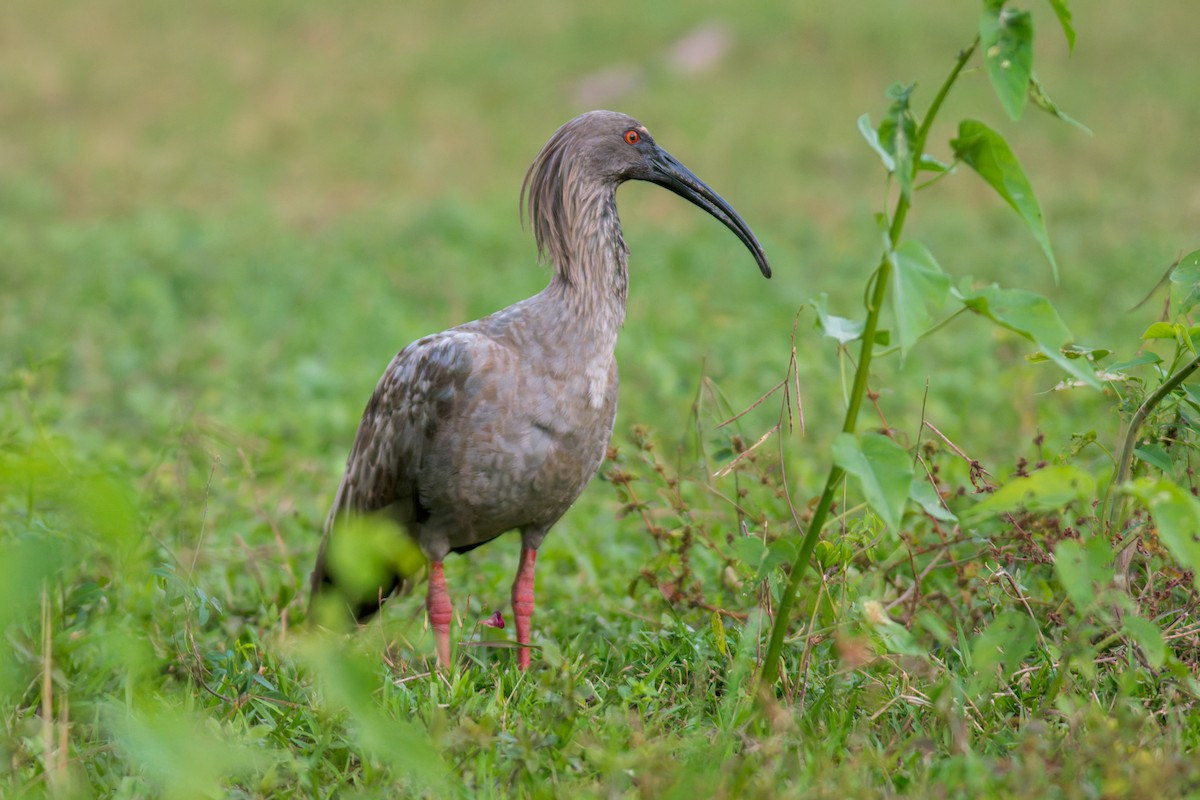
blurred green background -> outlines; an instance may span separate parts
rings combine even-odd
[[[518,224],[516,197],[524,169],[560,123],[590,107],[613,107],[640,117],[664,145],[734,203],[758,233],[774,263],[777,278],[765,285],[734,238],[678,199],[645,184],[623,188],[620,209],[633,256],[631,310],[620,352],[624,381],[622,420],[671,426],[704,361],[736,405],[745,405],[783,373],[793,314],[807,299],[827,291],[839,312],[856,317],[861,288],[878,249],[871,217],[883,201],[881,168],[853,128],[860,112],[883,113],[883,89],[894,80],[918,82],[917,108],[926,103],[978,13],[973,3],[876,2],[850,5],[669,3],[624,8],[534,2],[521,4],[360,3],[349,9],[311,3],[165,5],[151,2],[46,4],[14,2],[4,12],[0,58],[0,257],[3,263],[0,347],[10,369],[36,362],[43,411],[70,415],[72,426],[114,437],[200,415],[245,436],[307,436],[305,454],[332,465],[382,365],[407,340],[507,305],[544,285],[531,238]],[[1091,138],[1033,109],[1019,127],[1005,120],[982,73],[969,74],[931,138],[944,144],[960,115],[978,116],[1009,135],[1041,198],[1064,271],[1057,287],[1020,222],[968,171],[921,197],[911,226],[950,272],[1049,294],[1081,342],[1108,346],[1145,322],[1126,313],[1194,237],[1200,196],[1191,16],[1185,5],[1107,2],[1078,10],[1079,49],[1071,57],[1047,8],[1038,7],[1037,72],[1059,105],[1096,131]],[[921,353],[906,373],[960,412],[994,365],[988,348],[962,347],[962,340],[992,336],[968,321]],[[836,426],[831,349],[810,332],[805,317],[799,343],[806,399],[825,415],[809,420],[819,428]],[[1039,390],[1055,383],[1047,366],[1028,380]],[[678,51],[687,37],[702,56],[689,64]]]
[[[639,117],[671,151],[727,197],[753,226],[774,262],[777,277],[765,285],[736,239],[670,194],[636,183],[621,191],[621,213],[633,254],[630,316],[619,353],[623,370],[622,419],[672,428],[704,364],[738,406],[747,404],[783,374],[793,314],[807,299],[827,291],[837,312],[853,317],[878,245],[870,215],[883,206],[882,170],[853,127],[860,112],[880,118],[888,83],[917,81],[917,108],[926,104],[978,13],[973,3],[874,2],[848,5],[675,3],[644,5],[361,3],[350,9],[311,3],[13,3],[4,11],[0,60],[0,258],[3,264],[0,347],[9,369],[35,364],[41,412],[89,434],[127,440],[130,429],[160,435],[181,419],[206,418],[240,437],[291,437],[331,475],[368,391],[390,355],[414,337],[473,318],[534,292],[547,281],[515,208],[520,179],[545,138],[563,121],[590,107],[614,107]],[[1194,80],[1197,59],[1187,5],[1105,2],[1076,11],[1079,46],[1071,57],[1048,9],[1038,6],[1037,73],[1059,105],[1096,131],[1092,138],[1033,109],[1018,127],[1006,121],[982,73],[968,74],[931,139],[944,144],[961,115],[979,116],[1009,136],[1041,198],[1064,271],[1058,286],[1018,220],[968,171],[920,197],[910,233],[923,239],[951,274],[1035,289],[1051,297],[1081,342],[1108,347],[1143,326],[1146,315],[1127,315],[1180,251],[1193,245],[1200,200]],[[981,398],[978,381],[1015,381],[1011,393],[1054,386],[1049,367],[997,377],[988,332],[966,319],[909,363],[905,382],[924,384],[957,415],[975,401],[1029,432],[1037,413],[1008,391]],[[837,395],[832,351],[802,319],[798,350],[814,428],[835,428]],[[886,378],[888,392],[909,391]]]
[[[254,674],[304,582],[361,410],[389,358],[413,338],[483,315],[539,290],[549,278],[516,206],[524,170],[557,126],[591,107],[626,111],[737,208],[762,240],[776,273],[768,283],[730,232],[676,197],[644,183],[625,186],[618,197],[632,268],[629,316],[618,350],[623,379],[616,443],[642,423],[667,454],[692,431],[688,416],[703,374],[713,378],[734,410],[745,407],[785,376],[798,312],[795,343],[807,431],[788,440],[788,475],[800,502],[816,493],[829,460],[827,443],[841,424],[844,361],[814,329],[810,299],[826,293],[834,313],[860,318],[863,288],[881,250],[873,217],[887,203],[883,169],[854,127],[860,113],[881,119],[889,83],[916,81],[915,108],[921,112],[977,26],[977,2],[748,3],[684,2],[635,3],[233,2],[6,2],[0,13],[0,449],[0,478],[26,477],[0,488],[4,525],[30,541],[80,542],[88,521],[43,529],[32,486],[46,474],[68,483],[85,468],[117,477],[86,484],[100,545],[66,558],[71,626],[52,650],[77,648],[71,691],[87,699],[133,697],[111,666],[115,645],[147,634],[145,661],[172,665],[148,683],[188,709],[204,693],[172,683],[194,655],[215,676],[237,647]],[[954,279],[1028,288],[1049,296],[1081,344],[1132,353],[1162,298],[1132,312],[1177,256],[1200,244],[1200,113],[1195,9],[1190,3],[1096,1],[1075,8],[1078,45],[1071,55],[1047,3],[1035,3],[1036,73],[1060,107],[1092,129],[1091,137],[1031,107],[1018,125],[1007,120],[981,70],[963,76],[930,139],[945,161],[958,118],[979,117],[1006,135],[1037,189],[1063,274],[1059,284],[1021,221],[967,168],[919,195],[906,232],[923,240]],[[1111,444],[1119,431],[1110,401],[1089,390],[1051,391],[1062,377],[1052,365],[1026,363],[1029,345],[965,315],[910,354],[876,362],[872,381],[889,424],[912,435],[922,412],[969,452],[1003,474],[1041,430],[1052,453],[1084,430]],[[618,670],[647,600],[629,598],[629,583],[656,550],[635,518],[617,519],[613,487],[596,481],[544,545],[536,636]],[[515,551],[497,545],[455,562],[453,582],[486,617],[484,598],[505,598]],[[779,418],[773,399],[740,423],[751,441]],[[37,574],[30,574],[9,619],[34,618]],[[75,631],[115,637],[92,665]],[[12,675],[36,675],[36,641],[11,662]],[[680,653],[664,633],[655,665]],[[102,743],[81,758],[117,759]],[[132,612],[104,628],[104,608]],[[610,739],[619,755],[640,733]],[[111,553],[104,526],[122,528]]]

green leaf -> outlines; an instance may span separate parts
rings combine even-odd
[[[1200,388],[1190,384],[1185,384],[1181,387],[1188,402],[1197,407],[1200,408]]]
[[[867,432],[858,437],[848,433],[841,433],[835,439],[832,446],[834,462],[848,474],[856,478],[868,504],[892,531],[898,530],[906,501],[908,497],[913,477],[911,458],[903,448],[888,437],[877,433]]]
[[[1092,348],[1073,344],[1061,347],[1060,352],[1067,358],[1073,359],[1082,358],[1093,361],[1098,361],[1106,357],[1111,354],[1111,350],[1104,348]]]
[[[1161,668],[1166,659],[1167,651],[1165,640],[1158,625],[1135,614],[1129,613],[1124,616],[1123,623],[1125,631],[1137,644],[1153,669]]]
[[[857,126],[860,133],[870,146],[880,157],[886,169],[891,173],[895,171],[895,161],[891,154],[883,147],[878,133],[871,124],[869,114],[864,113],[857,119]]]
[[[889,254],[893,267],[891,274],[891,299],[901,351],[904,355],[929,328],[933,321],[928,307],[940,308],[944,305],[950,286],[950,280],[927,249],[919,241],[904,241]]]
[[[972,662],[977,672],[970,684],[970,691],[977,695],[990,692],[999,680],[1006,680],[1015,670],[1035,643],[1037,630],[1034,622],[1022,612],[1008,611],[997,616],[982,634],[978,637],[972,650]]]
[[[1073,344],[1059,347],[1060,354],[1067,359],[1083,359],[1090,362],[1097,362],[1111,354],[1110,350],[1103,348],[1091,348]],[[1040,363],[1052,360],[1041,352],[1025,356],[1030,363]]]
[[[1044,355],[1067,372],[1094,388],[1100,388],[1101,384],[1092,370],[1088,368],[1086,360],[1068,358],[1061,351],[1061,347],[1071,338],[1071,334],[1050,302],[1041,295],[1020,289],[1006,289],[991,285],[967,294],[955,289],[954,294],[966,307],[1035,343]]]
[[[1033,50],[1033,32],[1032,17],[1028,12],[1010,8],[997,7],[993,4],[985,4],[980,18],[979,31],[985,66],[993,86],[1007,113],[1014,121],[1019,119],[1028,95],[1028,89],[1032,72]]]
[[[22,625],[37,618],[43,581],[56,579],[70,562],[70,552],[65,543],[56,537],[43,535],[26,539],[4,540],[8,531],[0,535],[0,631],[6,636],[14,635],[15,625]],[[25,668],[29,665],[24,654],[7,643],[0,645],[0,698],[7,702],[13,692],[24,691]],[[8,483],[9,488],[20,484]]]
[[[923,153],[920,158],[918,165],[919,170],[941,173],[949,171],[951,167],[928,153]]]
[[[767,544],[755,535],[744,535],[735,537],[733,544],[733,549],[739,560],[748,566],[756,568],[761,566],[767,555]]]
[[[1077,609],[1082,611],[1090,607],[1094,599],[1095,593],[1089,573],[1083,548],[1078,541],[1068,539],[1059,542],[1054,552],[1054,569],[1060,583]]]
[[[950,143],[957,157],[972,167],[1025,221],[1051,265],[1055,280],[1058,281],[1058,270],[1049,239],[1043,215],[1030,183],[1014,153],[1001,135],[980,121],[965,120],[960,123],[958,137]]]
[[[1156,354],[1151,352],[1146,352],[1129,359],[1114,363],[1108,366],[1106,371],[1113,373],[1118,373],[1141,366],[1152,365],[1157,365],[1162,363],[1162,358]]]
[[[1107,542],[1099,537],[1094,537],[1085,544],[1075,540],[1066,539],[1059,542],[1054,551],[1054,567],[1057,577],[1078,611],[1085,611],[1094,603],[1096,595],[1096,588],[1110,586],[1113,579],[1113,570],[1111,564],[1113,553]]]
[[[1200,590],[1200,501],[1178,485],[1165,478],[1154,479],[1144,478],[1133,483],[1132,490],[1133,495],[1148,508],[1157,527],[1159,538],[1183,568],[1192,571],[1194,584]]]
[[[348,711],[351,730],[356,744],[364,754],[387,764],[400,775],[409,777],[418,783],[433,790],[432,796],[446,796],[448,770],[426,729],[407,718],[399,717],[376,697],[382,678],[376,665],[372,660],[347,650],[343,641],[328,636],[313,636],[298,642],[298,651],[315,676],[323,691],[323,704],[326,711]]]
[[[961,516],[974,522],[1021,509],[1036,511],[1056,511],[1073,501],[1089,502],[1095,493],[1095,480],[1089,473],[1070,465],[1046,467],[1029,475],[1013,479]]]
[[[917,612],[912,624],[928,633],[940,644],[946,648],[953,648],[955,644],[954,635],[944,621],[933,611],[928,608],[923,608]]]
[[[326,565],[341,595],[354,604],[366,603],[378,593],[379,587],[389,585],[394,575],[413,575],[419,573],[424,564],[424,557],[413,541],[391,519],[379,516],[345,518],[337,524],[327,543]],[[336,605],[331,603],[319,612],[321,620],[332,624],[340,617],[332,612]]]
[[[51,537],[39,536],[35,538],[0,541],[0,631],[8,631],[11,625],[35,617],[43,581],[59,572],[68,562],[66,549]],[[0,657],[0,662],[10,654],[4,652]]]
[[[886,118],[882,121],[878,131],[878,137],[882,146],[894,159],[894,167],[892,171],[899,181],[902,197],[911,198],[914,170],[914,148],[917,130],[916,122],[909,108],[909,98],[916,84],[904,86],[896,84],[888,88],[887,97],[893,101]]]
[[[1200,302],[1200,250],[1196,250],[1183,257],[1170,273],[1171,290],[1171,303],[1173,315],[1179,317],[1186,314]]]
[[[791,563],[795,557],[796,544],[788,539],[779,539],[768,545],[755,535],[737,536],[733,544],[734,551],[740,561],[756,570],[756,581],[771,572],[784,563]]]
[[[889,653],[914,656],[928,656],[928,651],[920,647],[915,638],[909,630],[890,618],[882,604],[877,601],[864,601],[862,605],[863,617],[879,641]]]
[[[167,798],[222,797],[224,783],[252,769],[257,761],[265,760],[260,749],[238,741],[234,732],[191,713],[171,709],[164,704],[144,712],[129,713],[125,708],[109,708],[113,737],[130,762],[146,772],[153,786]]]
[[[718,612],[713,612],[711,618],[711,628],[713,632],[714,640],[718,650],[724,657],[729,658],[729,653],[724,625],[721,616]]]
[[[947,509],[931,484],[925,478],[915,477],[912,482],[909,492],[909,498],[915,502],[930,516],[940,521],[951,522],[957,522],[957,516]]]
[[[757,574],[756,579],[760,579],[782,565],[794,562],[799,544],[791,539],[781,538],[771,543],[767,548],[767,553]]]
[[[1177,326],[1166,322],[1155,322],[1148,327],[1141,337],[1143,340],[1152,339],[1167,339],[1172,340],[1176,339],[1177,333]]]
[[[1168,474],[1173,473],[1174,466],[1169,455],[1161,445],[1154,443],[1147,443],[1135,447],[1134,454],[1142,461]]]
[[[1176,325],[1179,336],[1178,342],[1192,352],[1196,352],[1196,347],[1193,338],[1197,332],[1197,328],[1186,326],[1182,324]]]
[[[1035,76],[1031,76],[1028,89],[1030,98],[1036,106],[1064,122],[1076,127],[1089,135],[1093,133],[1090,128],[1063,112],[1047,94],[1044,87]]]
[[[1072,15],[1068,5],[1068,0],[1049,0],[1050,4],[1060,23],[1070,51],[1073,51],[1076,35],[1072,23]]]
[[[839,568],[848,563],[853,554],[849,545],[843,540],[839,539],[835,542],[824,540],[817,542],[813,551],[813,558],[823,571],[833,568]]]
[[[853,320],[828,313],[827,308],[828,296],[823,292],[819,297],[811,301],[817,313],[816,328],[822,335],[834,339],[843,345],[860,339],[865,328],[865,322]]]

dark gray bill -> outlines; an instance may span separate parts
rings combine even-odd
[[[732,207],[685,166],[659,147],[653,159],[653,175],[648,180],[661,186],[686,199],[718,219],[736,235],[752,253],[764,277],[771,278],[771,269],[761,246],[750,228]]]

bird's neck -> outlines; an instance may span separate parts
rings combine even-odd
[[[547,290],[561,298],[560,302],[594,335],[612,339],[614,346],[616,335],[625,319],[628,284],[628,249],[623,239],[615,201],[615,187],[603,187],[576,198],[577,204],[562,232],[561,247],[554,255],[555,276]]]

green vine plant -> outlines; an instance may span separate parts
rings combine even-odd
[[[885,340],[879,324],[885,307],[892,307],[899,352],[905,353],[934,326],[930,308],[940,308],[950,296],[964,307],[1032,341],[1042,353],[1084,384],[1100,389],[1101,384],[1087,358],[1069,358],[1061,349],[1071,336],[1048,299],[1028,291],[991,286],[972,291],[952,289],[950,279],[927,248],[917,240],[904,238],[905,223],[917,192],[919,175],[927,171],[941,177],[952,169],[926,151],[929,132],[952,88],[977,52],[1007,115],[1018,121],[1029,99],[1045,110],[1063,117],[1033,74],[1033,18],[1029,12],[1010,7],[1002,0],[983,0],[977,36],[961,52],[919,122],[911,105],[914,86],[894,86],[887,92],[892,105],[877,128],[863,115],[857,126],[899,188],[894,207],[880,216],[884,248],[866,289],[865,320],[857,331],[859,354],[841,432],[833,444],[833,460],[775,610],[775,618],[760,675],[761,687],[772,687],[779,679],[779,661],[799,590],[833,504],[847,475],[856,478],[871,509],[893,530],[897,528],[914,486],[912,460],[902,446],[883,434],[857,431],[875,350]],[[963,119],[951,144],[955,162],[968,165],[1021,217],[1040,246],[1057,278],[1058,269],[1040,206],[1025,172],[1003,136],[979,120]],[[1067,0],[1050,0],[1070,48],[1075,37]]]
[[[918,193],[965,165],[982,177],[1025,222],[1056,275],[1057,264],[1031,183],[1005,139],[981,121],[960,121],[948,165],[927,153],[929,131],[960,76],[981,62],[1010,116],[1022,113],[1021,99],[1081,128],[1055,106],[1031,72],[1031,16],[1000,3],[984,2],[978,34],[959,54],[922,117],[915,113],[913,86],[892,86],[886,115],[877,126],[864,114],[857,127],[886,169],[892,208],[878,216],[883,250],[865,288],[865,319],[836,316],[824,296],[811,303],[817,330],[843,348],[858,347],[853,380],[845,382],[846,413],[819,496],[807,502],[797,497],[786,451],[787,432],[805,425],[797,365],[797,328],[785,377],[749,407],[737,412],[707,375],[701,378],[692,412],[692,433],[672,457],[645,428],[635,428],[628,447],[613,447],[607,479],[615,489],[626,525],[645,528],[657,551],[629,588],[649,587],[668,604],[710,613],[710,645],[728,665],[729,687],[755,673],[765,720],[778,716],[772,700],[781,691],[799,715],[809,703],[830,701],[829,682],[848,668],[863,680],[917,687],[931,706],[918,705],[915,718],[942,715],[952,728],[965,713],[980,730],[993,724],[978,704],[1005,693],[1019,717],[1079,701],[1097,691],[1141,703],[1151,715],[1165,712],[1180,691],[1191,705],[1200,697],[1200,627],[1193,622],[1200,610],[1200,510],[1194,464],[1200,452],[1200,392],[1185,380],[1200,368],[1200,329],[1190,318],[1200,303],[1200,251],[1181,258],[1162,281],[1170,286],[1169,310],[1149,327],[1128,358],[1105,349],[1079,347],[1048,298],[1022,289],[952,282],[925,244],[905,234],[905,221]],[[874,358],[909,351],[921,340],[970,315],[992,321],[1036,350],[1028,360],[1052,363],[1066,375],[1062,387],[1089,387],[1115,403],[1112,442],[1086,427],[1056,453],[1039,433],[1008,474],[973,457],[974,443],[952,441],[923,411],[918,430],[907,434],[889,425],[877,391],[867,385]],[[778,420],[765,431],[742,430],[749,413],[772,397],[781,399]],[[722,706],[733,718],[750,719],[750,712],[732,692]],[[1066,5],[1051,4],[1070,45],[1074,37]],[[1141,683],[1134,687],[1119,665],[1135,661]],[[871,431],[859,422],[865,405],[880,419]]]
[[[1185,382],[1200,366],[1200,329],[1189,316],[1200,303],[1200,250],[1181,258],[1169,272],[1170,313],[1146,330],[1138,354],[1103,365],[1111,351],[1078,347],[1049,299],[1027,290],[995,286],[956,289],[927,246],[903,234],[916,194],[965,163],[1019,215],[1043,252],[1057,281],[1058,266],[1032,185],[1005,138],[981,121],[964,118],[950,144],[954,163],[946,165],[927,152],[929,131],[961,74],[977,58],[1009,118],[1018,120],[1029,103],[1087,131],[1057,107],[1033,73],[1033,17],[1001,0],[983,0],[977,35],[964,47],[921,118],[913,111],[914,86],[895,85],[886,92],[891,104],[878,127],[864,114],[857,128],[884,165],[895,205],[878,216],[884,249],[865,289],[865,319],[857,321],[830,314],[823,296],[814,303],[818,329],[843,347],[857,342],[858,356],[841,431],[832,444],[832,458],[820,497],[798,513],[785,475],[780,483],[797,530],[793,548],[772,548],[775,563],[787,552],[786,584],[774,600],[773,621],[759,676],[760,697],[771,697],[781,677],[781,659],[802,587],[815,558],[818,580],[804,612],[813,614],[801,666],[808,661],[830,569],[873,558],[864,538],[846,540],[848,510],[839,515],[844,533],[834,541],[821,537],[849,476],[871,512],[885,528],[902,535],[914,580],[891,605],[911,599],[909,622],[915,617],[946,642],[918,605],[923,580],[940,556],[919,567],[914,555],[948,551],[967,541],[985,541],[1023,562],[1052,564],[1052,578],[1074,608],[1071,626],[1048,644],[1039,624],[1062,624],[1064,611],[1042,572],[1031,572],[1042,585],[1042,599],[1032,598],[1002,567],[997,570],[1025,610],[993,611],[990,619],[965,612],[981,635],[974,650],[959,652],[978,677],[1001,666],[1013,671],[1036,645],[1048,676],[1043,703],[1059,695],[1071,667],[1090,670],[1113,640],[1134,644],[1142,664],[1188,674],[1184,661],[1168,657],[1167,638],[1193,638],[1192,628],[1177,626],[1195,610],[1200,582],[1200,510],[1192,461],[1200,445],[1200,392]],[[874,357],[898,350],[901,354],[966,310],[1028,340],[1038,351],[1031,361],[1051,361],[1067,374],[1069,384],[1101,390],[1116,400],[1126,425],[1107,476],[1097,476],[1073,462],[1082,448],[1099,445],[1095,432],[1077,436],[1073,446],[1052,460],[1020,461],[1015,478],[1000,484],[926,419],[921,423],[967,464],[977,502],[950,504],[946,498],[964,494],[940,481],[931,442],[914,455],[888,432],[859,431],[859,417],[865,400]],[[860,603],[867,627],[885,652],[907,656],[917,652],[909,635],[871,601]],[[925,546],[901,529],[909,504],[929,518],[941,542]],[[1049,1],[1071,50],[1075,45],[1071,14],[1065,0]],[[717,474],[729,472],[770,435],[781,433],[786,417],[781,411],[780,422]],[[1144,579],[1130,577],[1130,563],[1140,549],[1147,563]],[[1154,345],[1174,343],[1169,360],[1155,354]],[[881,329],[881,317],[890,308],[893,330]],[[955,309],[938,321],[933,314],[949,302]],[[1048,606],[1045,618],[1034,615],[1030,603]],[[783,403],[789,414],[796,399],[785,390]],[[983,684],[956,689],[966,698]],[[789,388],[795,360],[779,387]],[[1003,663],[993,663],[997,646]]]
[[[1126,576],[1144,526],[1142,520],[1132,519],[1127,499],[1134,498],[1151,511],[1155,523],[1154,532],[1179,563],[1200,573],[1200,503],[1196,502],[1194,489],[1179,485],[1178,474],[1190,485],[1195,471],[1191,461],[1197,448],[1200,429],[1200,391],[1186,382],[1200,367],[1200,326],[1192,325],[1191,314],[1200,301],[1200,249],[1180,258],[1168,272],[1170,291],[1165,318],[1150,325],[1142,335],[1143,351],[1104,370],[1111,386],[1132,389],[1121,394],[1122,408],[1127,420],[1116,458],[1113,478],[1103,499],[1104,527],[1109,535],[1123,540],[1115,562],[1119,575]],[[1158,385],[1152,389],[1134,373],[1138,369],[1150,369]],[[1154,345],[1174,346],[1169,361],[1154,353]],[[1133,480],[1139,464],[1142,469],[1143,474]]]

